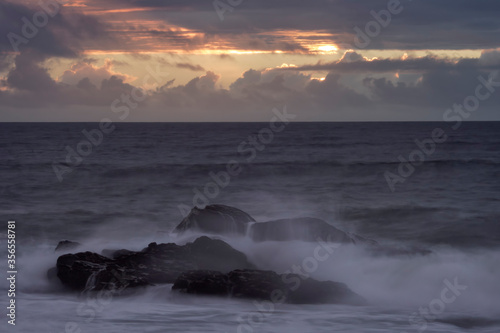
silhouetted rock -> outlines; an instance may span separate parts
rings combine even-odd
[[[133,254],[135,252],[133,251],[132,251],[124,249],[119,250],[103,249],[101,252],[102,255],[109,258],[115,259],[121,256]]]
[[[215,240],[204,236],[197,239],[193,242],[185,245],[152,243],[146,248],[139,252],[125,252],[121,250],[121,255],[110,258],[95,253],[87,252],[63,255],[57,259],[57,275],[63,284],[77,290],[92,289],[97,290],[110,287],[123,288],[158,283],[173,283],[181,273],[191,270],[215,270],[225,272],[240,268],[255,268],[247,259],[245,255],[221,240]],[[115,281],[117,276],[121,277],[119,281]]]
[[[316,304],[333,303],[359,305],[366,303],[364,299],[349,289],[345,284],[329,281],[319,281],[293,274],[281,275],[271,271],[251,270],[235,270],[227,274],[211,271],[191,271],[181,274],[175,282],[171,289],[190,294],[225,296],[270,301],[274,303]]]
[[[199,270],[197,271],[189,271],[181,274],[176,280],[172,288],[174,290],[179,290],[191,294],[212,295],[225,296],[230,294],[228,276],[218,271]]]
[[[91,252],[83,252],[75,254],[67,254],[59,257],[57,261],[57,275],[63,284],[75,290],[99,290],[106,289],[110,290],[149,285],[150,283],[139,272],[117,265],[113,260]]]
[[[176,227],[174,231],[181,233],[188,231],[206,232],[211,234],[249,236],[255,241],[259,242],[266,241],[279,241],[300,240],[304,241],[315,242],[319,239],[332,242],[358,244],[377,245],[376,241],[367,239],[355,234],[349,234],[337,228],[318,218],[296,218],[282,219],[264,222],[257,222],[248,214],[236,208],[222,205],[211,205],[203,209],[193,208],[189,215]]]
[[[239,298],[249,298],[256,299],[271,300],[273,291],[278,293],[281,291],[286,300],[288,299],[289,289],[279,274],[272,271],[252,270],[236,270],[229,273],[228,276],[231,286],[230,285],[231,296]]]
[[[290,219],[283,219],[253,224],[250,230],[250,235],[254,241],[278,241],[299,240],[316,242],[318,238],[325,239],[327,235],[329,240],[333,242],[344,243],[355,243],[354,239],[344,232],[332,226],[323,220],[315,218],[292,218]]]
[[[214,234],[234,234],[245,235],[249,222],[255,222],[255,220],[248,214],[236,208],[223,205],[210,205],[202,209],[195,207],[190,212],[173,231],[181,233],[187,231],[199,231]]]
[[[339,303],[343,304],[360,305],[366,304],[366,300],[349,289],[346,284],[330,281],[318,281],[310,278],[302,280],[298,288],[289,294],[289,302],[296,304],[332,304]],[[295,277],[300,278],[297,274]]]
[[[54,283],[55,284],[56,282],[60,282],[60,281],[57,276],[57,268],[55,267],[51,267],[47,272],[47,279],[48,279],[50,283]]]
[[[60,241],[55,249],[55,252],[68,252],[77,248],[82,245],[80,243],[67,240],[63,240],[65,241]]]

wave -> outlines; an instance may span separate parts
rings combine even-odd
[[[500,250],[462,250],[443,247],[431,247],[432,254],[422,255],[373,255],[368,248],[346,244],[334,247],[330,252],[320,243],[301,242],[301,241],[255,243],[246,238],[219,237],[247,255],[249,259],[263,269],[273,270],[282,273],[295,270],[319,280],[332,280],[346,283],[350,288],[367,299],[372,306],[382,308],[405,308],[409,311],[418,311],[419,307],[426,306],[433,300],[439,298],[448,281],[464,286],[463,295],[450,305],[447,311],[477,311],[489,318],[500,314],[500,300],[497,296],[500,292],[500,269],[497,265],[500,259]],[[49,283],[46,277],[47,270],[54,266],[57,256],[51,244],[38,244],[31,249],[25,248],[18,261],[22,264],[21,284],[25,293],[46,293],[61,292],[60,288]],[[96,234],[93,238],[84,240],[85,249],[100,253],[102,249],[111,247],[139,249],[146,246],[152,237],[142,239],[134,238],[115,240],[110,245],[110,239],[101,234]],[[156,236],[157,242],[174,242],[181,244],[190,241],[189,237],[175,239],[168,235]],[[319,261],[317,254],[322,255]]]

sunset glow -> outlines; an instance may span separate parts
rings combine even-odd
[[[317,4],[318,7],[305,4],[245,2],[219,13],[211,2],[127,1],[72,0],[59,7],[37,34],[25,40],[5,38],[0,55],[0,92],[0,98],[9,110],[6,114],[7,119],[29,119],[29,115],[51,120],[51,112],[35,113],[41,108],[91,108],[97,105],[105,109],[110,95],[127,92],[135,87],[146,88],[150,95],[142,113],[135,114],[139,118],[189,121],[201,117],[212,119],[212,113],[223,119],[237,119],[238,112],[246,112],[244,119],[259,119],[263,116],[236,107],[241,104],[258,110],[264,105],[289,101],[310,110],[305,117],[310,120],[350,117],[363,120],[364,114],[360,106],[364,103],[380,104],[380,110],[391,110],[379,116],[400,119],[419,118],[412,111],[414,106],[403,106],[411,100],[428,103],[426,110],[436,110],[446,104],[442,95],[424,99],[418,96],[433,90],[428,78],[436,76],[451,86],[460,84],[457,76],[473,73],[477,77],[498,66],[500,54],[496,29],[481,31],[464,28],[473,24],[470,17],[462,17],[458,6],[446,15],[451,23],[456,19],[461,38],[450,36],[437,26],[420,24],[421,12],[434,13],[442,7],[437,3],[416,3],[401,15],[416,15],[413,22],[396,17],[376,34],[364,30],[371,19],[370,13],[384,10],[372,2]],[[9,1],[1,4],[4,11],[9,12],[8,29],[2,36],[23,35],[23,17],[32,18],[37,11],[46,10],[35,0]],[[481,13],[492,28],[498,24],[497,17],[492,10]],[[448,99],[455,100],[467,91],[463,88],[450,89]],[[390,97],[394,86],[409,97],[402,100]],[[67,113],[68,120],[78,117],[89,120],[90,113]],[[333,104],[346,111],[338,113],[328,111]],[[429,113],[426,117],[439,121],[438,113]],[[420,37],[424,35],[434,37],[424,44]]]

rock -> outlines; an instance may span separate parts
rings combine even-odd
[[[422,247],[414,246],[403,247],[399,246],[389,245],[382,245],[384,246],[379,246],[371,248],[371,254],[375,256],[405,256],[409,257],[418,256],[425,256],[430,255],[434,253],[433,251]]]
[[[259,242],[264,241],[278,241],[299,240],[316,242],[319,238],[333,242],[344,243],[354,243],[355,241],[346,233],[340,230],[320,219],[314,218],[293,218],[289,219],[283,219],[253,224],[250,230],[250,235],[252,239]]]
[[[132,251],[124,249],[119,250],[103,249],[101,252],[102,255],[109,258],[115,259],[121,256],[128,255],[129,255],[135,252],[133,251]]]
[[[282,219],[264,222],[257,222],[248,214],[236,208],[222,205],[210,205],[203,209],[193,208],[187,217],[175,228],[175,232],[182,233],[190,230],[195,231],[221,235],[234,235],[245,236],[249,235],[253,240],[258,242],[269,241],[278,241],[299,240],[311,242],[317,242],[319,238],[325,241],[358,244],[377,245],[376,241],[370,240],[354,234],[349,234],[337,228],[318,218],[296,218]]]
[[[122,266],[130,267],[140,272],[152,283],[171,283],[184,271],[192,269],[197,266],[189,248],[190,243],[183,246],[171,243],[167,244],[150,243],[148,247],[139,252],[135,252],[129,255],[122,256],[117,259],[117,263]]]
[[[51,267],[47,272],[47,278],[48,280],[51,284],[55,284],[56,282],[60,282],[60,281],[57,276],[57,268],[55,267]]]
[[[229,296],[231,297],[270,301],[274,303],[313,304],[343,304],[360,305],[365,304],[365,300],[350,290],[345,284],[329,281],[319,281],[309,278],[305,278],[294,274],[280,275],[272,271],[250,270],[235,270],[227,274],[211,271],[189,271],[181,274],[174,283],[172,289],[183,293],[203,295]]]
[[[159,283],[173,283],[181,273],[191,270],[215,270],[225,272],[240,268],[255,268],[247,259],[245,255],[221,240],[214,240],[205,236],[197,239],[193,242],[185,245],[152,243],[146,248],[139,252],[126,252],[120,251],[121,255],[110,258],[95,253],[87,252],[63,255],[57,259],[57,275],[64,285],[77,290],[93,289],[98,290],[111,287],[118,288],[124,288]],[[119,281],[115,281],[119,275]]]
[[[267,300],[271,300],[272,294],[275,291],[281,291],[287,301],[290,292],[280,275],[272,271],[252,270],[236,270],[228,273],[228,278],[231,284],[230,288],[231,292],[231,296],[239,298],[246,298]]]
[[[228,279],[227,275],[216,271],[200,270],[196,271],[189,271],[181,274],[176,280],[172,288],[174,290],[179,290],[191,294],[212,295],[225,296],[230,293]]]
[[[255,222],[255,220],[248,214],[236,208],[223,205],[210,205],[202,209],[195,207],[191,211],[174,230],[175,232],[182,233],[186,231],[199,231],[212,234],[230,234],[245,235],[250,222]]]
[[[366,304],[366,300],[349,289],[346,284],[330,281],[318,281],[310,278],[302,280],[298,289],[291,292],[289,296],[289,302],[296,304],[339,304],[362,305]],[[295,278],[301,278],[297,274]]]
[[[130,269],[127,269],[116,264],[113,260],[91,252],[82,252],[75,254],[67,254],[59,257],[57,261],[57,276],[64,285],[72,289],[83,291],[84,290],[100,290],[105,289],[112,290],[132,287],[149,285],[150,283],[139,274]]]
[[[228,272],[235,269],[254,268],[256,267],[248,261],[246,255],[241,252],[234,249],[228,244],[222,240],[212,239],[205,236],[200,237],[190,244],[189,248],[198,269],[206,269],[215,270],[223,272]]]
[[[281,241],[298,240],[310,242],[316,242],[320,240],[327,242],[340,243],[361,244],[377,246],[377,242],[360,236],[355,234],[347,233],[329,224],[325,221],[317,218],[312,218],[307,217],[303,218],[298,218],[282,219],[264,222],[253,223],[250,228],[249,234],[252,239],[257,242],[268,241]]]
[[[55,249],[55,252],[68,252],[77,248],[82,245],[80,243],[67,240],[63,240],[65,241],[60,241]]]

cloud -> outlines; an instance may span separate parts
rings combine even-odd
[[[232,55],[226,54],[220,54],[219,56],[221,59],[234,60],[234,57],[230,56]]]
[[[210,1],[112,0],[108,1],[84,0],[85,7],[65,7],[28,42],[19,45],[20,53],[15,53],[7,35],[12,32],[21,34],[24,17],[30,18],[41,8],[3,1],[0,6],[0,105],[13,108],[31,109],[54,108],[69,110],[101,107],[107,110],[113,100],[131,92],[138,84],[131,76],[117,71],[115,67],[128,65],[110,60],[99,66],[95,59],[84,59],[84,50],[102,51],[119,50],[130,52],[131,61],[151,61],[185,70],[193,79],[184,84],[177,84],[173,78],[162,87],[149,90],[143,107],[150,112],[149,119],[220,120],[265,120],[264,110],[283,105],[293,106],[304,120],[339,119],[362,119],[372,114],[379,115],[406,113],[404,117],[417,119],[428,110],[442,109],[474,92],[478,77],[500,68],[499,29],[500,3],[491,1],[444,0],[404,2],[404,12],[391,18],[390,24],[377,36],[373,37],[368,49],[483,49],[480,58],[445,58],[433,56],[418,57],[366,59],[360,52],[349,51],[338,61],[312,63],[307,65],[261,69],[263,56],[259,59],[260,69],[249,69],[236,62],[230,63],[242,71],[242,76],[227,86],[221,87],[220,75],[213,71],[206,71],[207,65],[189,62],[182,58],[170,61],[144,53],[148,51],[187,53],[202,49],[222,51],[239,50],[312,54],[318,45],[353,44],[355,25],[362,28],[373,18],[369,12],[387,8],[387,0],[330,1],[310,0],[245,1],[233,11],[226,13],[225,20],[221,22]],[[46,59],[73,58],[71,66],[56,79],[50,76]],[[495,114],[499,101],[496,95],[483,104],[482,111]],[[222,54],[219,58],[236,60],[231,55]],[[318,72],[324,77],[316,79]]]
[[[436,71],[441,70],[451,71],[449,70],[493,70],[499,68],[500,60],[499,54],[496,50],[491,52],[484,53],[480,59],[468,58],[453,59],[441,58],[434,56],[429,56],[414,58],[394,59],[390,58],[369,60],[362,57],[359,53],[353,52],[346,52],[342,58],[338,61],[326,63],[319,62],[315,64],[304,65],[293,68],[285,67],[281,70],[321,71],[331,71],[339,73],[356,73],[391,72],[405,71],[410,72]]]
[[[471,70],[467,71],[436,71],[424,73],[420,79],[414,83],[399,82],[395,83],[385,78],[365,78],[364,83],[370,90],[373,95],[373,101],[387,105],[403,105],[417,107],[423,110],[426,108],[440,108],[442,111],[456,103],[462,103],[467,96],[474,95],[476,87],[480,84],[479,77],[482,77],[487,80],[491,72]],[[480,104],[484,112],[490,112],[494,111],[500,101],[500,93],[491,95],[493,96]],[[499,82],[497,77],[494,82]]]
[[[41,7],[30,7],[10,2],[1,2],[0,7],[1,18],[0,23],[0,70],[9,69],[6,77],[4,89],[8,91],[3,93],[2,97],[14,104],[20,103],[32,105],[43,104],[44,98],[36,97],[36,92],[54,92],[58,90],[58,85],[48,73],[47,69],[42,67],[42,62],[51,57],[57,57],[76,58],[83,50],[83,44],[88,41],[109,40],[106,31],[106,25],[94,18],[83,14],[66,11],[63,7],[52,8],[51,15],[41,11]],[[38,27],[28,22],[37,13],[44,13],[48,23]],[[18,101],[14,99],[20,96],[27,97],[26,91],[35,92],[32,100]],[[24,28],[30,24],[32,26],[31,30]],[[25,31],[30,31],[31,35],[26,35]],[[57,96],[55,101],[62,98]]]
[[[175,65],[177,68],[186,69],[193,71],[205,71],[205,69],[200,65],[195,65],[188,63],[176,63]]]
[[[305,54],[318,52],[317,46],[327,44],[340,45],[342,49],[354,49],[355,27],[364,30],[367,23],[375,20],[371,13],[387,10],[388,0],[329,1],[319,0],[304,1],[294,0],[260,0],[246,1],[226,13],[224,21],[220,21],[211,1],[112,0],[106,1],[84,0],[85,6],[62,10],[62,14],[51,19],[49,24],[30,44],[46,54],[70,56],[91,45],[93,49],[113,51],[143,52],[147,50],[187,52],[210,48],[214,50],[259,50],[263,52],[279,51],[289,53]],[[498,38],[500,6],[498,2],[483,0],[445,0],[435,1],[421,0],[410,2],[401,1],[403,10],[400,14],[392,15],[389,24],[376,36],[371,38],[367,49],[492,49],[500,47]],[[0,36],[6,36],[9,31],[20,31],[23,16],[31,18],[35,9],[9,2],[1,3],[0,12],[6,13],[0,21]]]
[[[150,96],[146,102],[151,107],[162,105],[166,113],[180,115],[182,111],[186,115],[201,117],[206,120],[205,115],[216,116],[231,120],[259,119],[265,112],[273,107],[286,105],[292,105],[296,108],[308,113],[311,117],[318,117],[326,112],[332,112],[332,108],[345,108],[334,110],[339,113],[348,112],[352,109],[363,107],[369,105],[368,98],[341,84],[338,77],[330,76],[324,81],[313,80],[310,76],[297,72],[282,72],[275,69],[268,69],[261,71],[250,69],[230,85],[229,89],[220,88],[217,84],[219,76],[212,72],[208,72],[204,75],[195,78],[186,84],[164,89]]]
[[[15,58],[15,67],[8,73],[7,82],[9,88],[20,90],[39,91],[44,91],[54,89],[55,85],[54,81],[48,73],[46,69],[39,66],[44,57],[38,53],[26,51],[22,53]]]
[[[257,37],[264,45],[268,42],[276,43],[268,37],[277,31],[330,32],[330,42],[338,44],[353,45],[356,34],[354,26],[364,30],[368,22],[376,20],[371,13],[387,10],[388,0],[329,1],[319,0],[304,1],[300,0],[261,0],[245,1],[226,13],[222,24],[210,1],[199,0],[187,2],[182,1],[138,0],[116,1],[112,5],[131,7],[153,8],[157,14],[149,17],[164,16],[164,20],[176,25],[211,35],[218,35],[225,39],[232,39],[231,36],[239,36],[266,32],[270,34]],[[411,2],[401,1],[402,12],[396,15],[391,15],[388,26],[377,36],[373,38],[367,48],[372,49],[480,49],[495,48],[499,47],[498,34],[500,27],[500,2],[485,0],[442,0],[438,1],[421,0]],[[301,50],[291,47],[291,51]],[[239,42],[235,37],[234,42]]]
[[[41,55],[49,56],[70,57],[75,57],[84,49],[84,45],[89,41],[95,43],[99,41],[108,42],[112,41],[107,32],[108,26],[94,17],[85,15],[81,13],[67,11],[64,7],[60,7],[55,16],[46,15],[47,19],[47,24],[39,27],[33,25],[32,20],[35,14],[40,12],[44,13],[39,6],[35,7],[29,7],[24,5],[7,2],[0,3],[0,53],[15,52],[16,48],[22,52],[25,50],[34,51]],[[26,24],[26,20],[30,21],[35,30],[32,32],[32,36],[23,34],[23,29]],[[23,42],[16,42],[22,38]],[[14,35],[19,37],[14,38]]]
[[[480,76],[487,77],[489,72],[477,65],[481,61],[496,62],[497,53],[493,50],[484,53],[481,59],[463,59],[455,63],[448,60],[424,59],[416,66],[412,59],[386,59],[379,63],[353,56],[354,61],[350,62],[344,59],[339,64],[348,65],[364,62],[378,70],[378,77],[349,70],[339,71],[333,70],[320,80],[302,72],[300,68],[283,66],[261,70],[250,69],[246,71],[227,88],[220,87],[220,75],[210,71],[195,77],[185,84],[175,85],[174,78],[162,87],[147,91],[147,98],[141,105],[141,115],[151,120],[196,120],[200,121],[227,120],[264,120],[265,110],[284,105],[292,106],[304,120],[358,120],[375,119],[382,116],[409,120],[425,116],[438,121],[445,109],[463,101],[465,97],[474,93]],[[72,74],[59,81],[51,79],[46,70],[36,65],[38,60],[25,53],[15,61],[26,61],[6,78],[0,90],[0,103],[5,106],[29,108],[86,106],[90,107],[99,106],[108,107],[114,99],[131,93],[135,87],[117,75],[112,75],[109,64],[99,67],[82,61],[73,65]],[[500,93],[481,104],[481,114],[494,115],[500,100]],[[402,68],[418,69],[417,73],[404,79],[382,71]]]
[[[113,66],[115,62],[109,59],[106,59],[104,64],[100,67],[94,65],[86,59],[75,63],[59,77],[57,81],[71,85],[75,85],[84,78],[88,79],[91,83],[97,86],[101,84],[104,79],[108,79],[112,77],[118,78],[124,82],[132,82],[135,78],[126,74],[120,73],[113,71]]]
[[[495,49],[497,50],[484,50],[481,54],[480,59],[479,57],[479,62],[482,66],[486,66],[496,68],[494,67],[500,68],[500,49]]]

